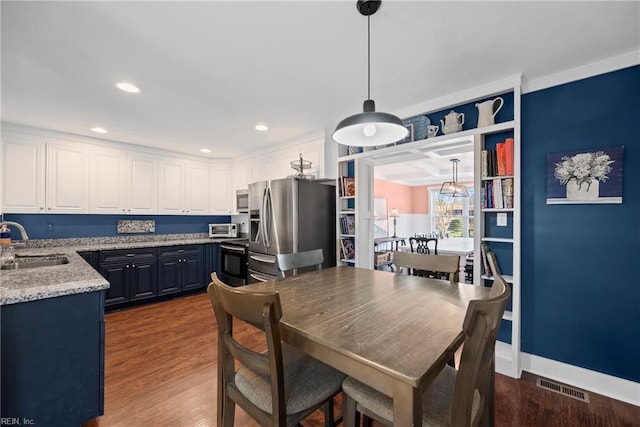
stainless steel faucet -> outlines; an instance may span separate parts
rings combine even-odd
[[[16,228],[20,231],[22,241],[26,241],[29,240],[28,234],[27,233],[24,227],[20,224],[16,222],[10,221],[2,221],[4,222],[0,222],[0,228],[5,225],[8,226],[12,226]]]

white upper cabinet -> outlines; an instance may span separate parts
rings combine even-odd
[[[95,150],[91,152],[90,173],[91,177],[90,182],[90,209],[91,213],[127,213],[127,172],[126,167],[128,159],[124,152]]]
[[[185,205],[186,214],[199,215],[204,215],[209,214],[210,210],[209,201],[210,178],[209,173],[210,168],[208,164],[190,162],[185,163],[185,192],[186,196]]]
[[[4,195],[3,212],[36,213],[45,211],[45,159],[46,147],[44,143],[39,141],[32,141],[10,142],[4,141],[3,173]]]
[[[184,162],[180,160],[166,159],[161,159],[158,163],[158,210],[160,213],[175,214],[185,214],[185,195]]]
[[[232,200],[235,193],[232,189],[232,177],[231,170],[227,168],[223,168],[213,165],[211,168],[211,201],[211,207],[210,212],[214,215],[228,215],[232,213]]]
[[[157,212],[158,208],[158,172],[157,159],[152,157],[139,154],[133,154],[130,158],[128,169],[128,190],[127,213],[138,214],[152,214]]]
[[[89,213],[89,150],[84,144],[47,143],[47,160],[46,195],[47,213]]]

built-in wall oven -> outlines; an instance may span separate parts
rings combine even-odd
[[[222,282],[231,286],[242,286],[247,284],[248,258],[248,241],[236,241],[232,242],[224,242],[220,244],[219,278]]]

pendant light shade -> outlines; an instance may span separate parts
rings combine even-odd
[[[460,184],[456,181],[458,180],[457,167],[460,159],[451,159],[453,166],[453,172],[452,176],[453,180],[451,181],[444,182],[441,187],[439,194],[454,197],[468,197],[469,195],[467,187],[463,184]]]
[[[374,14],[379,8],[381,1],[366,0],[358,0],[357,5],[357,10],[368,18],[368,99],[364,101],[363,112],[346,118],[339,123],[331,138],[338,143],[345,145],[366,147],[389,144],[402,140],[408,135],[408,131],[400,118],[391,114],[375,111],[375,103],[370,96],[370,15]]]

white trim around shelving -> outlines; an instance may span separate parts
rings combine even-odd
[[[522,89],[523,94],[533,92],[567,83],[626,68],[640,64],[640,51],[636,50],[625,54],[620,55],[600,61],[562,71],[558,73],[533,80],[527,82],[526,75],[523,80]]]
[[[521,370],[556,381],[596,393],[640,407],[640,383],[631,381],[617,377],[527,353],[520,352]],[[511,348],[509,344],[497,341],[495,350],[496,372],[508,375],[512,372]]]
[[[482,236],[481,241],[492,242],[511,243],[513,243],[515,239],[511,238],[507,238],[487,237],[483,237]]]

